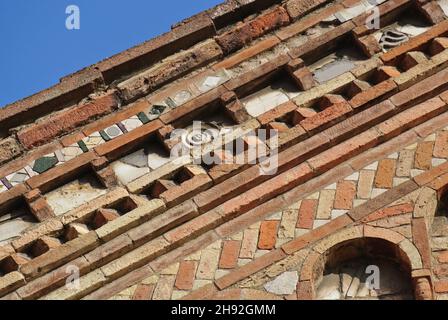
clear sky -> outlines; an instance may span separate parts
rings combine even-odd
[[[224,0],[0,0],[0,107],[33,94],[57,83],[61,77],[76,71],[160,34],[170,30],[171,25],[196,13],[214,6]],[[77,5],[80,10],[80,30],[67,30],[66,25],[67,15],[66,8],[70,5]]]

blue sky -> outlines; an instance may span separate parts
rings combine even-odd
[[[169,30],[172,24],[219,3],[224,0],[103,0],[0,0],[0,107],[35,93],[56,84],[61,77],[76,71]],[[66,30],[66,20],[68,16],[65,12],[68,5],[77,5],[80,10],[80,30]]]

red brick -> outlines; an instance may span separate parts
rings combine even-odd
[[[307,164],[303,163],[257,186],[235,198],[226,202],[221,206],[220,210],[225,219],[233,218],[237,215],[240,215],[257,206],[279,195],[304,182],[313,176],[313,173],[311,169]]]
[[[95,215],[93,221],[93,225],[96,229],[101,227],[109,222],[114,220],[120,217],[119,213],[115,210],[109,209],[99,209]]]
[[[437,135],[434,147],[434,149],[433,153],[434,157],[443,158],[447,158],[448,156],[448,131],[442,131],[437,134]]]
[[[356,192],[356,184],[352,181],[342,181],[337,184],[337,186],[334,203],[334,209],[350,210],[353,206],[353,199],[355,198]]]
[[[448,280],[441,280],[443,281],[438,281],[434,282],[434,290],[438,293],[444,293],[448,292]]]
[[[277,31],[276,34],[281,40],[285,40],[303,32],[304,31],[319,23],[326,18],[344,8],[338,4],[334,4],[327,7],[320,11],[304,17],[296,22]]]
[[[37,220],[41,222],[56,216],[55,215],[54,212],[45,199],[41,197],[42,198],[39,198],[35,201],[29,204],[30,209],[32,214],[37,218]]]
[[[423,186],[434,181],[439,177],[444,175],[447,172],[448,168],[448,163],[443,163],[443,164],[423,173],[419,175],[414,178],[415,182],[420,186]]]
[[[313,300],[314,296],[314,290],[312,282],[309,280],[307,281],[302,281],[297,284],[297,300]]]
[[[310,244],[320,239],[345,227],[354,221],[346,214],[341,216],[318,228],[311,231],[303,236],[297,238],[283,245],[282,248],[287,254],[292,254],[304,248]]]
[[[33,256],[36,257],[41,255],[51,250],[60,246],[61,245],[61,241],[59,239],[50,237],[49,236],[45,236],[35,241],[37,242],[33,244],[31,251]]]
[[[139,285],[138,285],[135,291],[132,299],[135,300],[151,300],[153,292],[155,288],[155,286],[153,285],[149,285],[141,284]]]
[[[415,51],[417,50],[432,39],[440,36],[445,33],[448,29],[448,21],[444,21],[430,29],[426,32],[415,37],[411,39],[405,43],[383,54],[381,58],[385,63],[390,64],[394,63],[394,61],[407,52],[411,51]]]
[[[75,107],[62,113],[52,116],[47,119],[42,121],[18,132],[17,137],[24,147],[28,149],[47,143],[60,136],[69,133],[77,127],[87,123],[97,117],[111,112],[118,107],[118,101],[114,93],[98,98],[91,102],[80,106]]]
[[[264,255],[241,267],[227,275],[215,281],[216,286],[220,289],[223,290],[242,280],[251,275],[285,258],[286,254],[280,249],[276,249]]]
[[[375,130],[371,129],[360,134],[322,153],[315,157],[311,158],[308,162],[312,168],[319,172],[323,172],[333,167],[374,146],[378,143],[379,135]]]
[[[347,114],[352,110],[348,103],[339,103],[333,105],[318,113],[314,116],[308,118],[300,122],[300,125],[306,130],[310,132],[318,128],[330,125],[332,122],[336,121]]]
[[[177,289],[182,290],[190,290],[192,289],[196,271],[197,266],[197,262],[195,261],[184,261],[180,263],[180,264],[176,279],[175,286]]]
[[[273,220],[275,221],[265,221],[261,223],[260,232],[258,243],[258,248],[262,250],[270,250],[274,248],[276,243],[277,238],[277,234],[279,225],[279,221]]]
[[[289,15],[283,7],[278,7],[264,14],[263,14],[248,22],[222,35],[217,37],[216,40],[226,54],[236,51],[252,41],[271,31],[287,24],[289,24],[290,20]]]
[[[424,101],[426,97],[431,96],[446,84],[446,80],[448,76],[448,70],[446,69],[436,73],[436,74],[421,81],[407,89],[404,90],[390,98],[392,103],[399,108],[403,108],[415,102]]]
[[[448,38],[444,37],[440,37],[442,38],[435,38],[431,43],[428,49],[431,55],[435,55],[442,52],[443,51],[448,48]]]
[[[394,159],[385,159],[380,161],[378,167],[375,178],[374,185],[377,188],[385,189],[389,189],[393,187],[393,179],[395,175],[396,165],[396,160]]]
[[[408,213],[412,213],[414,209],[413,205],[409,204],[403,204],[399,205],[382,209],[371,214],[362,220],[362,222],[367,223],[373,221],[374,221],[388,217],[405,214]]]
[[[209,284],[199,289],[194,291],[181,299],[182,300],[206,300],[211,298],[214,294],[218,292],[218,290],[215,284]]]
[[[292,75],[300,90],[305,91],[310,89],[315,85],[315,81],[313,75],[307,67],[294,71]]]
[[[419,251],[422,258],[423,268],[431,268],[431,251],[430,244],[428,236],[428,230],[426,225],[425,218],[418,218],[412,220],[412,232],[413,242]]]
[[[298,107],[291,101],[290,101],[276,107],[261,115],[257,118],[261,125],[264,125],[270,122],[274,121],[279,118],[296,109]]]
[[[241,245],[241,241],[224,241],[223,247],[219,263],[219,268],[222,269],[232,269],[236,267],[237,266],[238,258],[240,250]]]
[[[244,61],[249,59],[259,54],[272,48],[281,42],[276,36],[272,36],[255,44],[250,46],[249,48],[245,49],[218,63],[213,66],[213,70],[229,69],[239,64]]]
[[[364,105],[368,103],[373,103],[381,97],[395,90],[397,86],[393,80],[387,80],[376,85],[358,94],[352,98],[349,102],[353,108],[357,108]]]
[[[447,264],[443,264],[441,265],[436,265],[433,270],[434,270],[434,275],[435,275],[440,278],[444,278],[448,276],[448,266]]]
[[[286,4],[286,8],[288,12],[289,15],[294,19],[295,19],[299,18],[315,9],[321,5],[329,1],[327,0],[289,0]]]
[[[117,158],[133,149],[138,145],[148,139],[151,135],[155,134],[158,129],[162,127],[162,123],[158,120],[154,120],[126,134],[117,137],[111,141],[100,145],[95,148],[96,153],[100,156],[106,156],[110,161]]]
[[[438,98],[433,98],[415,106],[402,112],[397,115],[390,118],[378,125],[378,129],[384,134],[384,138],[388,139],[413,127],[438,115],[446,110],[447,108],[444,102]]]
[[[425,17],[433,24],[437,24],[445,20],[445,16],[444,12],[437,2],[435,1],[431,1],[420,7],[421,6],[418,7]]]
[[[318,201],[316,200],[309,200],[305,199],[307,200],[302,200],[298,215],[297,228],[306,229],[312,229],[314,224],[314,219],[317,211]]]
[[[184,182],[177,186],[171,188],[161,194],[160,197],[162,199],[167,203],[167,206],[171,207],[176,205],[188,199],[195,194],[210,188],[212,181],[210,177],[206,174],[199,174],[191,179]]]
[[[414,167],[418,169],[424,170],[428,170],[431,169],[432,165],[432,156],[433,152],[434,142],[428,141],[424,141],[419,144],[416,151],[415,158]]]
[[[438,252],[437,259],[440,264],[441,263],[448,263],[448,251],[444,251],[439,253]]]
[[[10,128],[20,125],[29,120],[35,120],[35,118],[41,117],[59,109],[64,105],[77,102],[94,92],[97,86],[102,83],[102,76],[100,72],[91,67],[88,67],[77,73],[62,79],[59,83],[52,87],[26,98],[9,105],[2,109],[0,113],[0,127],[2,133],[6,133]]]

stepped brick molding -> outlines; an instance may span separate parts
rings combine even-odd
[[[448,178],[448,21],[446,4],[440,1],[380,0],[376,10],[368,1],[346,0],[230,0],[176,24],[169,32],[66,77],[58,85],[0,109],[0,300],[97,299],[170,300],[184,299],[301,300],[314,299],[389,299],[448,300],[448,213],[446,207]],[[378,271],[383,279],[396,279],[392,282],[370,287],[366,276]],[[75,270],[81,283],[75,288],[65,285]],[[379,12],[377,29],[369,24],[372,12]]]

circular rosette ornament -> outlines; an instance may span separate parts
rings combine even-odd
[[[190,149],[199,148],[212,142],[216,140],[220,135],[220,131],[219,127],[213,124],[207,123],[200,123],[192,126],[191,128],[187,129],[187,132],[182,135],[182,141],[183,145]]]

